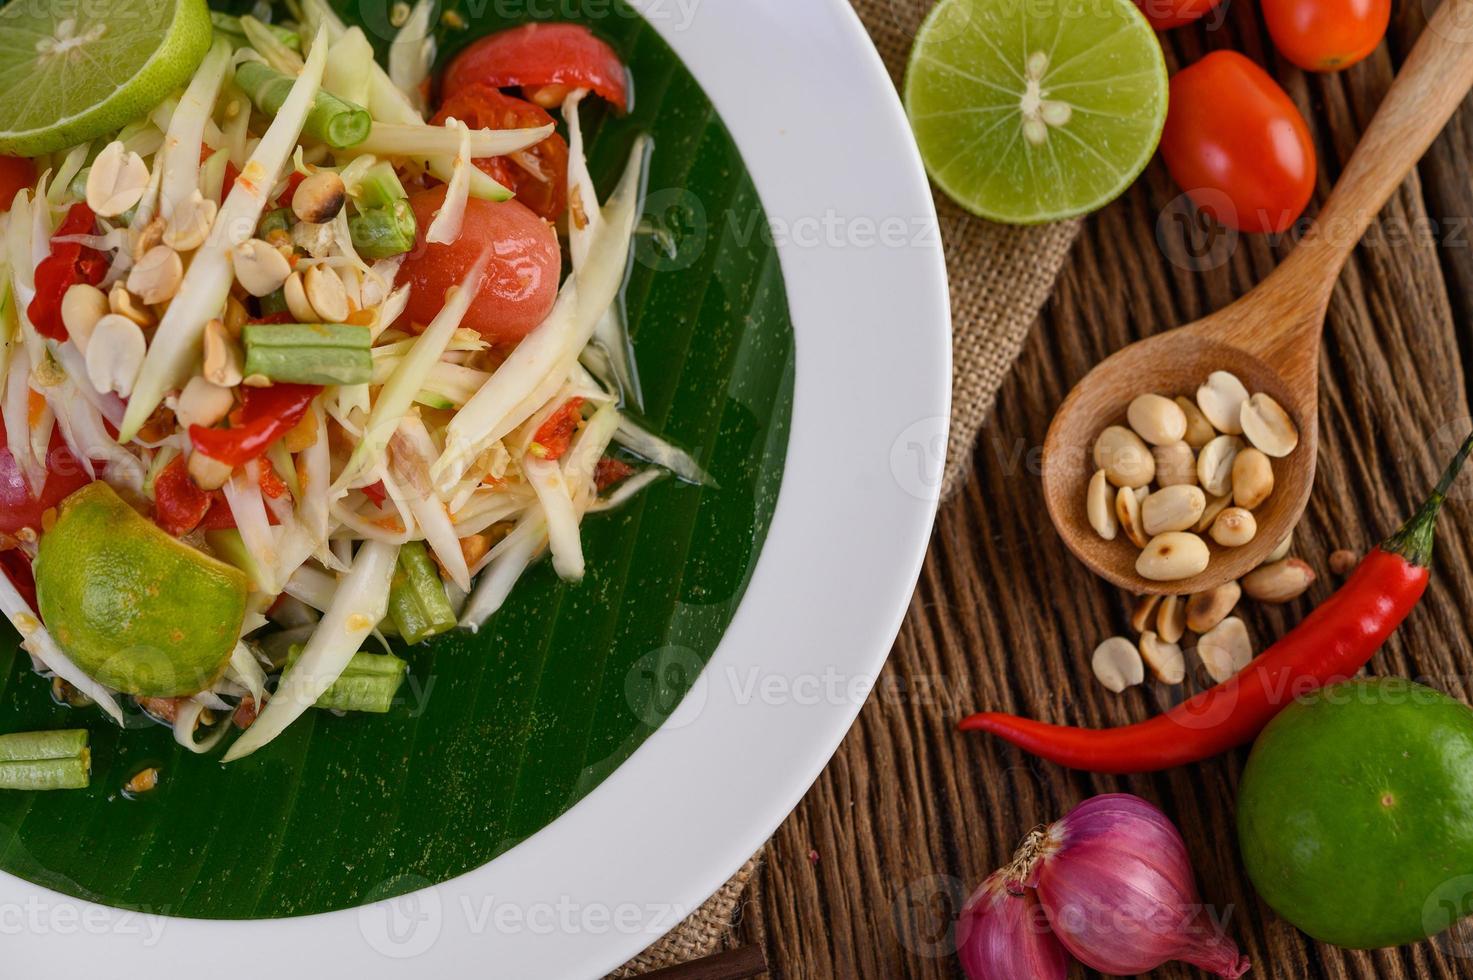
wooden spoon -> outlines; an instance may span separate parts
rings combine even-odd
[[[1378,211],[1419,160],[1473,85],[1473,0],[1444,0],[1410,53],[1316,221],[1292,253],[1262,283],[1225,308],[1191,324],[1135,342],[1102,361],[1075,386],[1060,407],[1047,433],[1043,453],[1043,488],[1050,517],[1069,549],[1097,574],[1134,593],[1197,593],[1239,578],[1259,565],[1294,530],[1306,505],[1314,482],[1318,437],[1317,375],[1321,333],[1334,285],[1347,258]],[[1252,393],[1265,392],[1286,409],[1299,428],[1299,446],[1288,457],[1274,460],[1275,492],[1255,512],[1257,535],[1248,545],[1222,549],[1204,535],[1213,555],[1206,570],[1192,578],[1165,582],[1148,580],[1135,572],[1139,551],[1122,532],[1112,541],[1103,540],[1092,528],[1086,515],[1086,487],[1095,470],[1091,451],[1100,432],[1111,424],[1123,424],[1128,404],[1147,391],[1191,398],[1212,371],[1232,371]]]

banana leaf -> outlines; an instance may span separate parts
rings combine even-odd
[[[624,118],[584,104],[592,171],[602,194],[612,187],[636,133],[654,135],[649,193],[626,299],[648,425],[691,451],[716,479],[718,490],[663,479],[624,508],[586,521],[587,577],[578,585],[561,584],[544,561],[523,580],[502,610],[478,636],[457,632],[396,652],[412,665],[398,705],[387,715],[341,717],[315,710],[267,749],[229,767],[178,748],[162,726],[120,731],[94,710],[55,705],[7,626],[0,626],[0,732],[84,726],[91,731],[95,768],[90,790],[61,793],[0,793],[0,869],[65,893],[120,907],[204,918],[282,917],[347,908],[448,879],[484,864],[543,827],[608,777],[676,706],[713,652],[742,597],[767,532],[782,475],[791,405],[795,351],[783,279],[760,200],[732,139],[695,79],[654,31],[625,5],[588,0],[582,16],[627,59],[635,80],[634,108]],[[484,3],[460,7],[468,29],[440,28],[442,61],[476,37],[513,25]],[[131,775],[151,765],[162,771],[159,789],[135,800],[120,791]],[[387,4],[365,4],[367,34],[385,55]]]

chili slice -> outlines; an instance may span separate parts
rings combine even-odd
[[[154,483],[155,523],[172,536],[179,537],[196,529],[210,511],[215,497],[200,488],[189,475],[183,457],[172,460],[156,477]]]
[[[988,731],[1040,757],[1074,769],[1117,774],[1150,772],[1196,762],[1251,742],[1275,715],[1296,698],[1328,684],[1351,677],[1360,671],[1417,604],[1428,585],[1436,519],[1449,489],[1473,447],[1470,434],[1426,502],[1402,528],[1366,556],[1346,584],[1237,675],[1144,722],[1103,730],[1048,724],[1001,713],[979,713],[962,720],[959,729]]]
[[[559,460],[567,451],[578,425],[582,420],[581,409],[584,399],[580,397],[570,399],[557,409],[542,424],[535,433],[530,450],[531,454],[545,460]]]
[[[246,387],[242,407],[231,416],[232,428],[216,429],[193,425],[189,431],[195,450],[211,458],[234,467],[242,465],[258,457],[302,419],[313,399],[323,390],[318,385],[279,384],[262,388]]]

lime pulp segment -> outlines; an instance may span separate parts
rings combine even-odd
[[[32,156],[64,149],[119,129],[149,112],[191,77],[211,44],[212,30],[206,0],[110,0],[105,4],[50,3],[32,0],[0,6],[0,153]]]
[[[962,206],[982,216],[1011,223],[1039,223],[1093,211],[1119,195],[1145,167],[1158,144],[1168,103],[1168,80],[1160,43],[1132,0],[940,0],[923,25],[912,53],[904,86],[905,105],[927,170],[935,183]]]

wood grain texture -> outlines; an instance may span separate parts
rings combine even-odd
[[[1249,888],[1234,847],[1233,798],[1245,753],[1150,777],[1098,777],[1063,771],[986,737],[960,737],[952,729],[959,716],[982,707],[1009,710],[1048,720],[1100,725],[1127,723],[1161,710],[1162,698],[1149,688],[1111,696],[1092,679],[1087,659],[1096,640],[1128,629],[1123,595],[1089,574],[1052,533],[1041,495],[1035,450],[1064,394],[1093,364],[1123,345],[1220,308],[1262,279],[1287,252],[1286,244],[1244,235],[1217,268],[1187,269],[1158,244],[1157,221],[1178,194],[1158,161],[1124,198],[1090,219],[976,449],[972,484],[942,510],[912,608],[880,683],[834,761],[777,835],[741,928],[747,941],[764,942],[774,978],[960,978],[946,929],[966,891],[1004,861],[1025,832],[1094,793],[1124,790],[1162,805],[1186,836],[1206,901],[1231,910],[1230,927],[1261,977],[1378,980],[1473,977],[1473,934],[1389,951],[1351,953],[1314,944],[1271,913]],[[1465,104],[1353,253],[1330,302],[1319,380],[1321,427],[1316,487],[1294,547],[1321,575],[1308,597],[1281,609],[1245,605],[1250,631],[1260,645],[1279,635],[1337,586],[1326,559],[1337,548],[1365,549],[1397,525],[1419,500],[1470,423],[1464,362],[1473,342],[1473,109]],[[1276,57],[1252,6],[1233,2],[1219,26],[1182,28],[1165,36],[1172,69],[1215,47],[1235,47],[1269,68],[1306,114],[1321,155],[1317,199],[1322,202],[1426,21],[1428,3],[1399,3],[1386,44],[1366,62],[1338,76],[1309,76]],[[1432,586],[1420,607],[1371,664],[1373,672],[1410,674],[1464,699],[1472,697],[1473,491],[1466,479],[1441,522]],[[1153,977],[1199,977],[1199,971],[1172,965]]]

